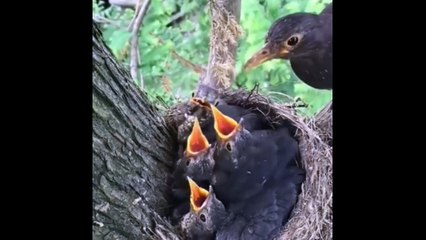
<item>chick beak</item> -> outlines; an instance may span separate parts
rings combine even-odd
[[[210,104],[209,102],[204,100],[200,98],[193,97],[190,102],[193,104],[203,107],[210,109]]]
[[[233,119],[221,113],[215,106],[211,105],[211,107],[214,119],[214,128],[217,136],[220,141],[226,141],[230,139],[240,128],[240,124],[238,123]]]
[[[190,205],[193,212],[198,213],[203,207],[205,203],[208,196],[209,196],[209,192],[206,190],[200,187],[189,177],[187,177],[189,183],[190,191]]]
[[[207,139],[204,134],[203,134],[199,123],[198,118],[196,118],[193,126],[192,131],[187,140],[186,152],[185,153],[187,157],[197,155],[202,152],[209,148],[210,145]]]
[[[253,69],[258,66],[266,62],[276,58],[287,58],[289,51],[285,48],[281,49],[278,54],[277,52],[272,50],[271,45],[267,43],[264,47],[257,52],[245,63],[244,67],[244,71],[248,71]]]

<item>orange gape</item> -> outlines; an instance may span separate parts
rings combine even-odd
[[[187,177],[189,184],[191,193],[190,196],[190,201],[191,209],[195,212],[199,212],[202,207],[204,203],[208,196],[209,192],[206,190],[200,187],[189,177]]]
[[[191,156],[196,155],[200,152],[208,148],[209,147],[209,143],[207,139],[202,132],[201,128],[199,124],[198,118],[196,118],[196,119],[193,126],[192,131],[189,137],[188,136],[186,152],[187,156]]]
[[[220,140],[226,140],[230,138],[236,131],[239,127],[239,124],[233,119],[221,113],[215,106],[211,105],[211,107],[214,119],[214,129]]]

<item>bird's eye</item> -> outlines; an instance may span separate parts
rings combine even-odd
[[[206,218],[204,214],[201,214],[200,216],[200,220],[203,222],[207,221],[206,220]]]
[[[296,43],[297,45],[299,41],[299,37],[297,36],[294,36],[290,37],[287,41],[287,45],[292,46],[292,47],[296,45]]]
[[[227,150],[227,151],[231,152],[231,149],[232,151],[231,145],[229,141],[228,144],[227,142],[225,146]]]
[[[186,166],[188,166],[190,162],[189,158],[187,161],[186,159]]]

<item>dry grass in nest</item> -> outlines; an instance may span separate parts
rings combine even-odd
[[[303,167],[306,171],[306,179],[302,186],[302,192],[294,209],[291,218],[284,228],[278,240],[315,240],[323,239],[327,240],[332,239],[332,187],[332,131],[331,116],[332,118],[331,103],[326,107],[312,119],[306,119],[298,115],[293,108],[287,106],[274,103],[255,92],[251,93],[243,90],[225,92],[222,97],[227,103],[237,105],[246,108],[256,108],[259,110],[275,124],[280,124],[286,121],[290,122],[296,129],[296,138],[298,139],[301,153],[301,162]],[[171,108],[171,113],[175,110]]]

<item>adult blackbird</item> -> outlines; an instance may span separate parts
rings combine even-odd
[[[214,127],[218,140],[214,152],[215,165],[211,182],[219,199],[227,206],[233,202],[238,202],[249,198],[259,193],[268,182],[280,181],[281,177],[285,174],[287,166],[296,164],[297,157],[299,156],[299,150],[297,141],[292,137],[286,127],[281,127],[275,130],[262,130],[248,131],[244,125],[245,121],[243,117],[239,123],[220,112],[216,107],[211,106],[214,118]]]
[[[220,229],[225,219],[228,215],[224,206],[216,197],[214,192],[212,186],[209,186],[209,192],[200,186],[188,176],[188,180],[190,189],[190,210],[182,219],[180,226],[187,239],[202,240],[209,240],[214,238],[214,235],[217,229]]]
[[[256,53],[248,60],[244,66],[245,70],[249,70],[267,61],[274,59],[288,59],[294,72],[298,78],[313,88],[322,89],[332,89],[332,77],[333,73],[332,68],[332,2],[320,14],[306,13],[296,13],[285,16],[275,21],[269,30],[265,39],[265,44],[263,48]]]

